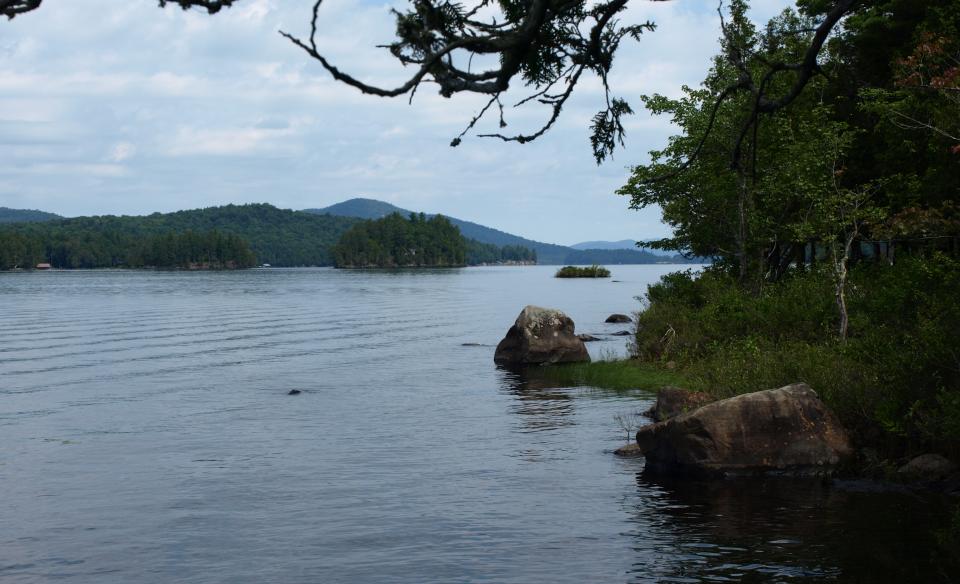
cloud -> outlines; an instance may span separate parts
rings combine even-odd
[[[204,155],[227,156],[248,155],[256,153],[287,151],[297,148],[297,144],[287,139],[295,133],[292,128],[273,129],[253,127],[242,128],[202,129],[180,126],[164,149],[164,153],[169,156],[183,156]]]
[[[132,157],[136,153],[136,149],[135,145],[129,142],[119,142],[113,146],[107,160],[119,163]]]
[[[4,23],[0,49],[0,194],[6,202],[73,215],[96,213],[138,213],[266,199],[291,208],[324,206],[363,192],[403,206],[454,215],[545,241],[659,237],[667,233],[656,209],[627,213],[625,200],[612,194],[627,179],[627,165],[643,161],[648,150],[662,147],[671,127],[669,121],[640,112],[628,120],[628,144],[611,163],[597,168],[590,153],[587,125],[603,101],[600,85],[589,78],[573,96],[555,128],[541,139],[523,146],[469,136],[458,149],[447,146],[487,101],[467,94],[443,99],[431,84],[423,86],[412,103],[367,96],[333,80],[321,66],[276,33],[279,28],[301,36],[310,33],[310,4],[277,0],[246,0],[212,17],[200,11],[159,10],[154,2],[83,1],[47,3],[38,11]],[[715,3],[633,1],[621,19],[624,24],[655,20],[659,30],[623,44],[611,76],[614,91],[639,109],[638,95],[655,92],[676,96],[681,84],[698,85],[718,47]],[[340,0],[324,5],[317,42],[333,63],[364,81],[391,86],[411,73],[375,45],[391,42],[396,24],[388,9],[399,1]],[[537,128],[550,113],[535,107],[521,112],[508,107],[527,89],[519,83],[506,101],[508,130],[521,132]],[[757,0],[757,13],[765,17],[788,5],[787,0]],[[499,129],[494,116],[483,129]]]
[[[69,176],[84,175],[95,177],[121,177],[127,175],[128,171],[124,166],[117,164],[67,163],[39,163],[22,167],[21,171],[26,174],[33,174],[48,175],[52,174]]]

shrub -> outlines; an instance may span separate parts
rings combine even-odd
[[[804,381],[812,386],[861,442],[903,451],[928,447],[960,454],[960,302],[960,262],[940,254],[925,258],[904,258],[895,265],[861,264],[851,272],[849,297],[850,335],[845,344],[836,336],[837,316],[832,289],[832,273],[818,268],[795,274],[754,294],[726,275],[709,269],[698,277],[689,272],[670,274],[647,290],[646,307],[637,320],[636,355],[642,361],[676,361],[693,388],[722,397]]]
[[[556,272],[555,277],[560,278],[603,278],[610,277],[611,274],[609,270],[601,266],[595,264],[589,267],[585,267],[567,266],[563,267]]]

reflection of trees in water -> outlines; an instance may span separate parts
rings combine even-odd
[[[761,582],[832,581],[886,583],[955,581],[958,567],[937,548],[934,531],[944,526],[945,499],[900,492],[860,491],[815,480],[784,479],[698,480],[683,478],[651,478],[642,473],[636,475],[639,491],[629,510],[637,557],[631,572],[631,582],[668,581],[720,581]]]
[[[574,411],[573,398],[568,391],[546,381],[519,371],[500,370],[500,382],[501,390],[515,397],[510,406],[510,413],[520,414],[524,432],[534,432],[552,430],[574,425],[573,415]]]

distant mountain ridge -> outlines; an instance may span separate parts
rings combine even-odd
[[[0,223],[35,222],[42,222],[63,219],[63,217],[59,215],[42,211],[29,209],[16,209],[5,207],[0,207]]]
[[[591,241],[583,242],[571,245],[571,248],[579,250],[633,250],[644,251],[659,256],[674,256],[672,252],[639,246],[635,240],[626,239],[617,241]]]
[[[604,263],[611,264],[644,264],[670,262],[686,263],[681,256],[662,255],[639,249],[632,245],[628,248],[618,247],[596,248],[584,249],[540,242],[504,232],[472,222],[448,216],[449,220],[460,229],[465,237],[481,242],[499,246],[510,245],[519,245],[537,251],[538,263],[551,265]],[[323,208],[304,209],[304,212],[326,215],[352,217],[364,219],[379,219],[394,212],[406,216],[413,212],[382,201],[366,198],[354,198]],[[426,214],[429,218],[435,214]]]
[[[571,250],[563,246],[535,241],[453,217],[447,216],[449,220],[460,229],[463,236],[470,239],[499,246],[518,245],[537,251],[538,264],[561,264]],[[320,209],[304,209],[304,212],[370,219],[379,219],[393,213],[399,213],[405,217],[414,212],[379,200],[363,198],[354,198]],[[425,214],[430,218],[436,214]]]
[[[30,266],[40,262],[47,262],[58,268],[120,267],[135,264],[129,254],[142,240],[190,231],[195,234],[206,234],[213,231],[242,238],[260,262],[278,266],[308,266],[332,264],[331,249],[348,229],[360,221],[354,218],[319,215],[278,208],[268,204],[224,205],[223,206],[137,216],[94,216],[44,221],[5,223],[0,226],[0,240],[17,241],[21,247],[30,251],[31,261],[11,260],[10,265]],[[0,260],[4,255],[5,249],[0,249]]]
[[[407,216],[413,212],[379,200],[355,198],[325,208],[296,211],[278,209],[268,204],[250,205],[232,205],[141,216],[110,216],[65,218],[59,215],[35,210],[23,210],[0,207],[0,224],[22,233],[46,233],[59,239],[72,234],[98,232],[98,237],[105,237],[107,231],[121,232],[124,236],[153,235],[163,231],[202,230],[216,229],[243,237],[262,261],[278,266],[301,265],[328,265],[333,261],[329,251],[342,234],[359,219],[378,219],[395,212]],[[658,251],[652,252],[624,246],[632,240],[616,242],[587,242],[571,247],[535,241],[454,217],[447,217],[468,240],[499,247],[518,246],[536,251],[538,263],[550,265],[685,263],[701,263],[702,259],[687,260],[681,256]],[[108,260],[107,265],[116,265],[121,259]],[[582,249],[588,245],[599,245],[604,247]]]

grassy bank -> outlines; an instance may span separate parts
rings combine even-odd
[[[616,390],[627,390],[638,389],[655,391],[664,386],[670,385],[685,386],[688,380],[684,376],[649,363],[645,363],[635,360],[617,360],[567,364],[532,369],[528,374],[565,387],[578,387],[585,386]]]

